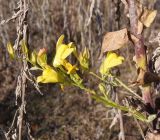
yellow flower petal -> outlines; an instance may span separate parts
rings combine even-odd
[[[103,62],[102,63],[100,67],[100,72],[101,74],[105,74],[109,72],[110,69],[118,65],[122,64],[122,63],[124,59],[124,57],[120,56],[119,56],[115,53],[109,52],[107,55],[107,56]]]
[[[63,44],[62,44],[57,48],[55,57],[53,62],[53,66],[56,67],[60,66],[60,64],[61,66],[63,62],[62,55],[64,52],[68,47],[67,45]]]
[[[56,67],[57,67],[63,64],[64,59],[66,59],[74,50],[74,48],[69,48],[69,46],[64,44],[61,44],[56,51],[56,54],[53,62],[53,66]]]
[[[67,71],[67,74],[71,74],[76,72],[76,70],[78,70],[77,66],[75,65],[71,66],[73,65],[69,63],[70,62],[64,61],[63,65]]]
[[[40,83],[52,83],[63,82],[63,80],[62,76],[50,67],[48,65],[48,68],[47,66],[45,70],[44,68],[42,75],[38,77],[37,78],[37,82]]]
[[[38,65],[39,65],[43,68],[46,64],[47,66],[47,55],[45,54],[40,55],[42,56],[37,56],[37,61]]]
[[[64,39],[64,35],[61,35],[58,40],[56,44],[56,49],[58,49],[58,47],[62,44]]]
[[[64,61],[71,53],[75,53],[76,49],[76,48],[73,42],[69,43],[68,45],[64,44],[63,45],[64,35],[63,35],[61,36],[60,37],[57,42],[56,47],[56,53],[55,57],[53,61],[53,66],[56,67],[60,67],[58,66],[63,65]]]
[[[74,48],[67,48],[63,53],[61,57],[62,59],[66,59],[74,50]]]

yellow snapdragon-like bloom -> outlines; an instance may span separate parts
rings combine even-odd
[[[55,57],[53,61],[53,66],[56,67],[60,67],[58,66],[63,65],[64,61],[71,53],[75,51],[75,47],[72,42],[67,45],[65,44],[63,44],[64,36],[63,34],[62,37],[61,35],[57,42],[56,47],[56,53]]]
[[[52,68],[49,66],[47,64],[43,70],[42,75],[37,77],[37,82],[40,83],[54,83],[63,82],[64,80],[62,76]]]
[[[122,63],[124,59],[124,57],[120,56],[119,57],[116,53],[110,52],[109,51],[105,59],[102,63],[100,67],[100,70],[99,70],[102,75],[107,74],[111,68],[112,68],[118,65],[122,64]]]

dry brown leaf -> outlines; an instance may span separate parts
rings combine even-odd
[[[157,10],[149,10],[145,8],[144,9],[142,16],[141,15],[140,20],[146,27],[150,27],[151,24],[154,20],[156,16],[157,12]]]
[[[103,39],[101,53],[108,52],[106,51],[111,51],[119,49],[127,44],[128,40],[128,37],[127,30],[125,27],[124,29],[117,31],[112,32],[108,32],[104,37]]]
[[[144,83],[144,79],[145,71],[142,69],[140,69],[138,74],[137,81],[136,81],[139,85],[143,85]]]
[[[143,7],[144,8],[141,2],[139,1],[138,0],[136,4],[137,6],[137,13],[138,17],[140,17],[143,11]]]
[[[157,12],[157,10],[150,10],[143,6],[143,5],[140,1],[136,1],[137,9],[137,14],[139,19],[141,23],[143,23],[144,26],[149,27],[150,27],[151,24],[154,20],[156,16]],[[139,27],[139,26],[143,26],[141,24],[137,23],[140,24],[137,26],[140,28],[141,28],[143,27]],[[127,14],[127,17],[129,17],[129,14]]]
[[[138,20],[138,29],[137,34],[141,34],[143,30],[143,23],[142,22]]]

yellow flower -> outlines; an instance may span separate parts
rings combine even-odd
[[[63,82],[64,80],[62,76],[57,72],[50,67],[51,66],[46,65],[44,69],[43,68],[43,72],[42,75],[37,77],[37,82],[40,83],[52,83]]]
[[[67,71],[67,74],[71,74],[76,72],[76,70],[78,70],[77,66],[75,65],[73,65],[66,61],[64,61],[63,65]]]
[[[110,52],[109,51],[105,59],[102,63],[100,67],[100,70],[99,70],[102,75],[103,75],[109,72],[110,69],[118,65],[122,64],[122,63],[124,59],[124,57],[120,56],[119,57],[116,53]]]
[[[63,65],[64,61],[71,53],[75,51],[75,47],[72,42],[72,45],[70,42],[68,45],[64,44],[61,43],[63,43],[64,35],[60,36],[60,37],[57,42],[56,47],[56,53],[55,57],[53,61],[53,66],[56,67],[60,67],[58,66]]]

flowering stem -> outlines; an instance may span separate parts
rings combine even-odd
[[[74,83],[73,85],[80,88],[81,89],[93,95],[97,94],[96,93],[95,91],[85,87],[82,85],[78,85]]]

